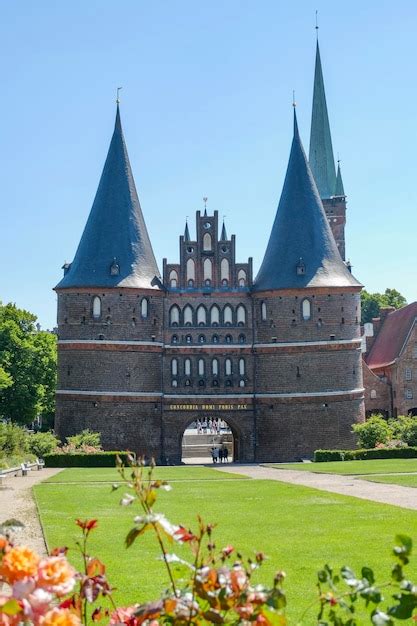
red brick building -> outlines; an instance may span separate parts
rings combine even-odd
[[[315,448],[344,448],[354,446],[351,424],[365,419],[360,330],[360,285],[344,261],[345,198],[340,171],[335,170],[319,50],[317,45],[309,164],[303,149],[294,112],[294,134],[284,186],[265,255],[256,279],[252,273],[252,259],[242,263],[236,258],[235,237],[228,238],[224,224],[220,230],[218,214],[196,213],[196,235],[191,237],[188,223],[180,240],[180,262],[163,261],[162,275],[155,260],[131,171],[118,110],[109,151],[93,206],[73,262],[64,266],[64,277],[57,286],[59,349],[56,430],[62,438],[87,427],[101,432],[104,446],[109,449],[131,449],[164,462],[181,462],[181,439],[187,426],[197,418],[222,417],[232,428],[236,461],[282,461],[311,456]]]

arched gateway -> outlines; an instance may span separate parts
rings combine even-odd
[[[189,423],[208,416],[223,418],[231,427],[235,441],[235,458],[242,462],[261,461],[285,461],[310,457],[317,448],[353,448],[352,423],[364,420],[360,324],[360,285],[343,261],[345,200],[341,183],[335,188],[330,139],[320,66],[316,89],[313,137],[328,137],[313,149],[315,169],[310,170],[294,118],[294,134],[284,187],[265,254],[257,278],[253,279],[252,260],[237,262],[235,235],[229,238],[224,223],[220,229],[218,213],[196,212],[196,234],[190,234],[188,222],[180,239],[179,263],[164,261],[161,275],[155,259],[133,179],[122,130],[119,111],[99,187],[73,263],[64,265],[64,276],[56,288],[58,299],[58,382],[56,410],[56,432],[63,438],[86,428],[101,432],[104,449],[129,449],[163,463],[181,463],[183,434]],[[312,174],[329,173],[328,179],[318,178],[318,188]],[[253,224],[256,237],[256,215]]]
[[[225,420],[208,415],[196,421],[192,421],[185,429],[182,438],[181,445],[182,463],[189,464],[195,464],[219,462],[231,462],[240,460],[238,452],[240,442],[235,430],[231,428]]]

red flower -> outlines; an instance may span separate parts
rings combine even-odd
[[[78,519],[77,518],[76,523],[79,527],[88,532],[97,527],[98,523],[98,519],[84,520],[85,521]]]
[[[174,539],[180,543],[188,542],[192,541],[196,539],[196,537],[191,531],[187,531],[183,526],[179,526],[179,527],[174,533]]]
[[[234,551],[234,547],[230,545],[228,545],[222,549],[222,554],[226,557],[227,557]]]

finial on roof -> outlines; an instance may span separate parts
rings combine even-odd
[[[190,237],[188,223],[188,216],[186,216],[186,223],[184,233],[184,241],[190,241]]]
[[[296,108],[297,104],[295,98],[295,90],[293,90],[292,107],[293,105],[294,109]]]
[[[225,226],[225,222],[224,220],[226,216],[224,214],[223,219],[223,221],[221,234],[220,241],[227,241],[227,234]]]
[[[204,215],[206,218],[207,214],[207,203],[208,199],[207,197],[203,197],[204,207]]]
[[[345,197],[344,187],[342,177],[340,163],[340,159],[338,158],[337,164],[338,163],[336,179],[335,191],[334,195],[337,197]]]
[[[118,87],[117,90],[116,104],[118,105],[120,104],[120,100],[119,93],[122,88],[123,87]]]
[[[318,41],[318,32],[319,28],[318,23],[318,11],[316,8],[315,15],[315,22],[316,38]]]

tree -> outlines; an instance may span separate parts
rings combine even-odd
[[[375,293],[370,293],[365,290],[362,291],[361,296],[361,306],[362,312],[361,319],[362,323],[372,322],[373,317],[379,317],[381,307],[392,306],[397,309],[405,306],[407,302],[404,296],[395,289],[387,288],[383,294],[377,292]]]
[[[11,376],[5,371],[3,367],[0,366],[0,390],[9,387],[12,383],[13,382]]]
[[[384,419],[381,415],[377,414],[370,417],[366,422],[353,425],[353,432],[357,435],[359,446],[362,448],[370,449],[375,447],[378,443],[384,444],[391,439],[393,432],[391,427]]]
[[[56,378],[56,337],[50,333],[43,331],[37,331],[35,326],[36,316],[29,312],[18,308],[13,304],[4,305],[0,304],[0,366],[6,375],[7,385],[0,387],[0,416],[22,423],[30,423],[39,415],[50,416],[54,411],[54,394]]]

